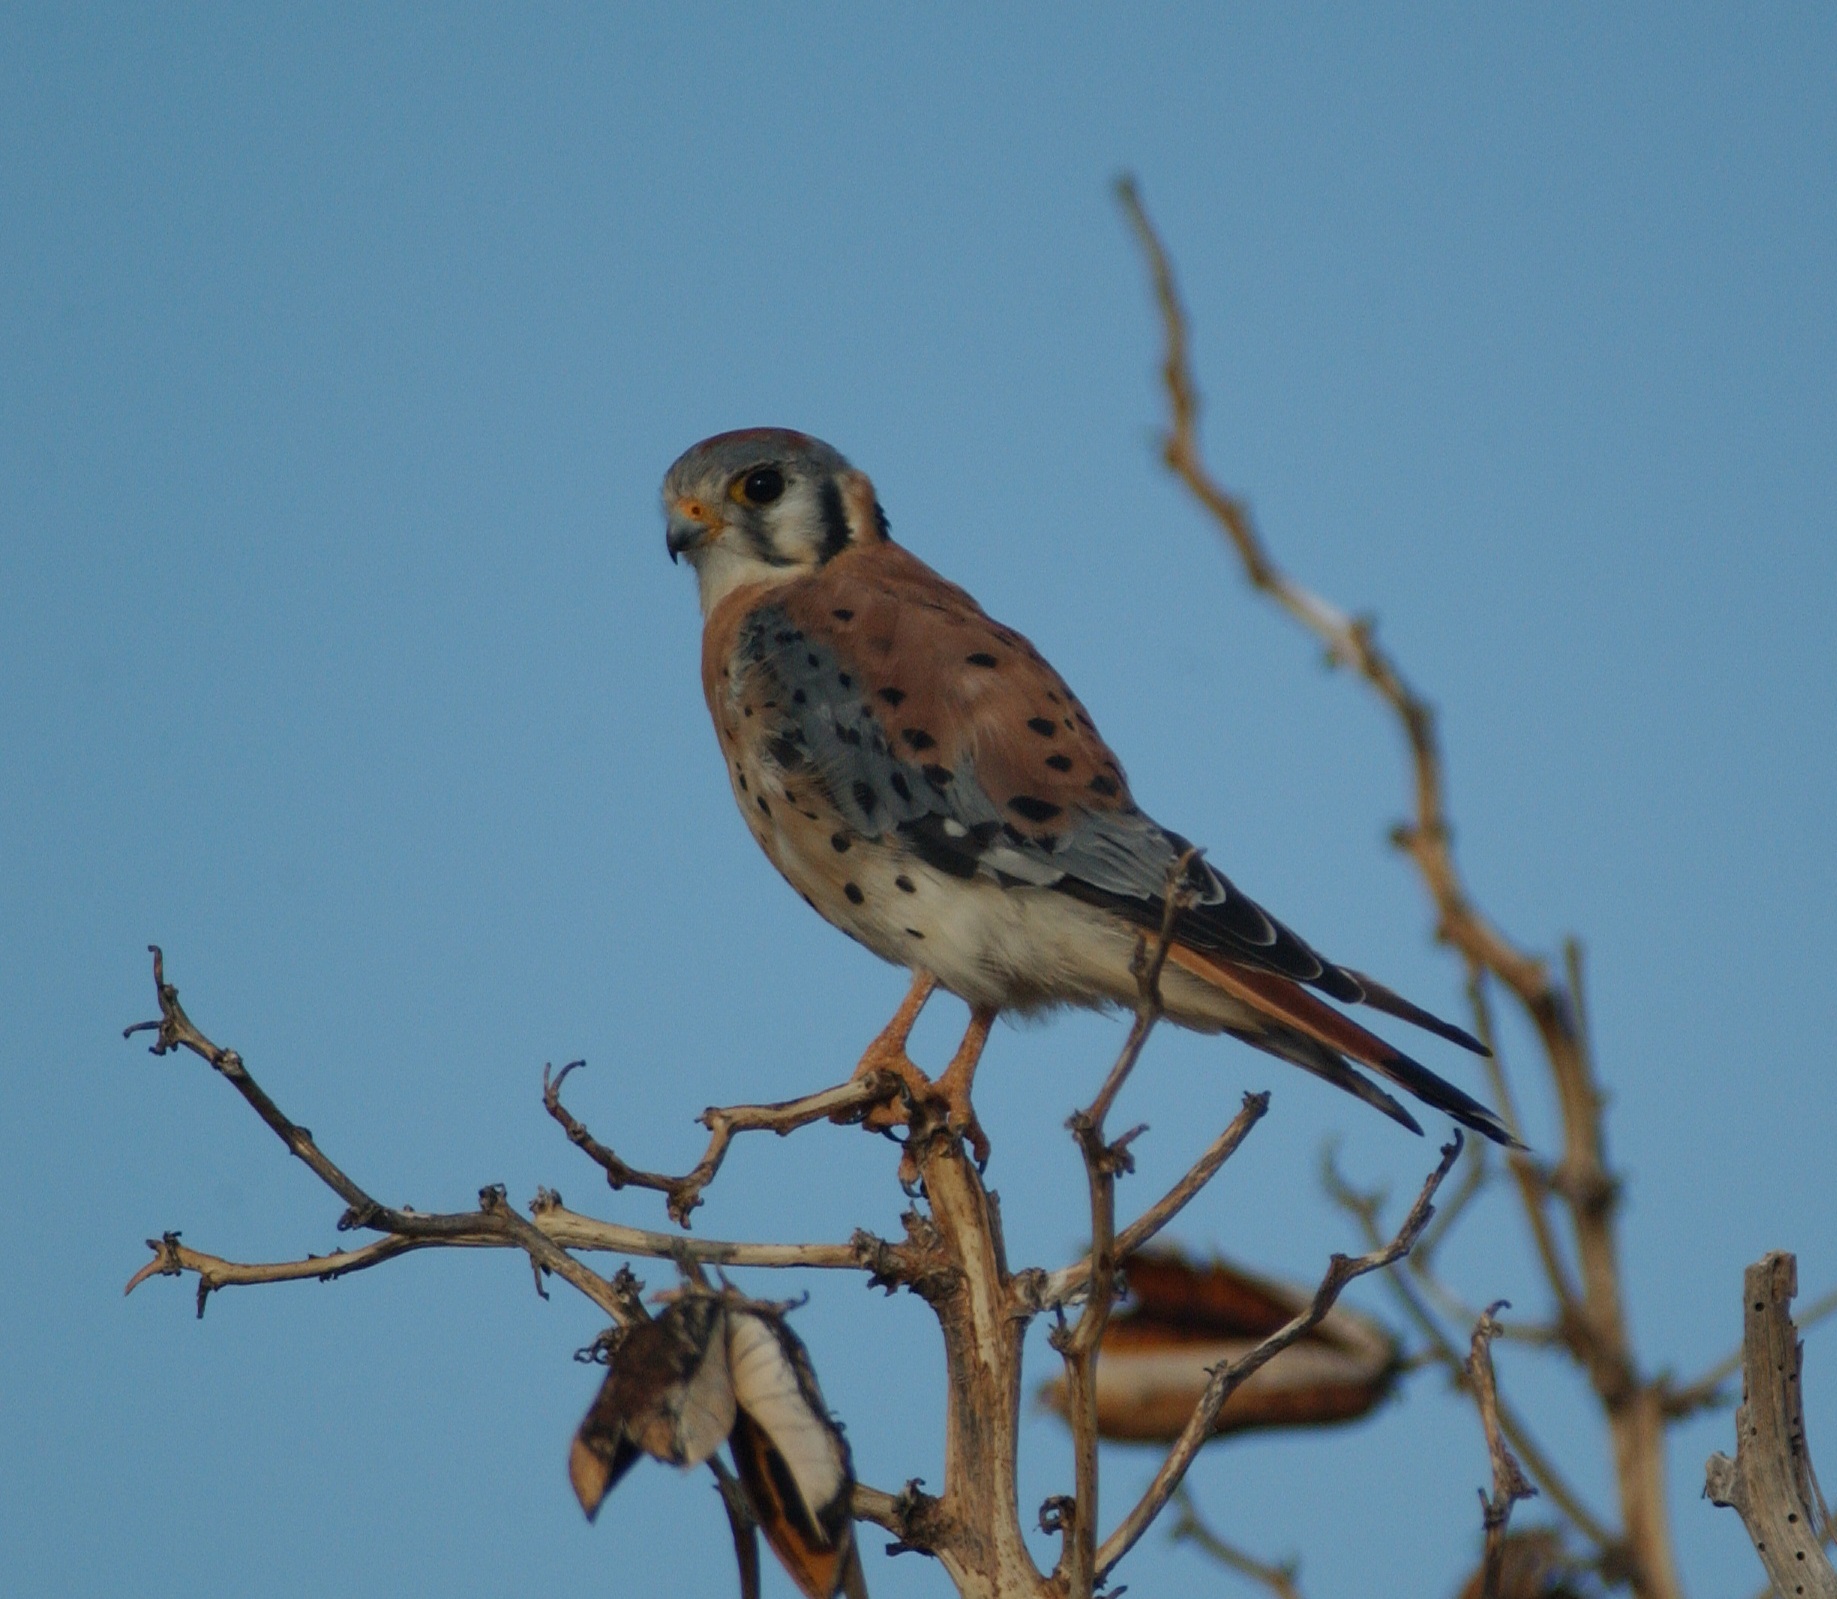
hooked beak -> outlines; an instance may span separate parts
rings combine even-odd
[[[667,518],[666,548],[673,563],[682,555],[697,550],[717,536],[722,529],[718,522],[710,523],[708,513],[699,502],[679,501],[670,507]]]

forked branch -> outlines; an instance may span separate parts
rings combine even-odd
[[[1351,1280],[1394,1263],[1406,1255],[1433,1216],[1433,1197],[1458,1157],[1464,1140],[1457,1129],[1395,1236],[1382,1247],[1355,1258],[1335,1254],[1308,1307],[1242,1357],[1216,1369],[1181,1434],[1138,1503],[1103,1543],[1096,1556],[1096,1579],[1101,1582],[1154,1521],[1178,1487],[1209,1435],[1222,1407],[1248,1377],[1319,1324]]]

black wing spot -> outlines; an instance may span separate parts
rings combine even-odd
[[[998,660],[994,655],[981,651],[971,653],[965,657],[968,664],[986,668],[995,668],[998,664]]]
[[[800,689],[793,690],[792,699],[794,704],[801,705],[807,703],[807,696],[804,690]]]
[[[1041,832],[1035,836],[1032,842],[1049,854],[1058,846],[1058,835],[1050,832]]]
[[[858,728],[837,723],[834,730],[836,738],[841,742],[854,747],[860,747],[862,740],[862,734]]]
[[[904,775],[896,770],[890,774],[889,784],[902,801],[910,802],[912,798],[910,788]]]
[[[850,847],[852,840],[844,833],[839,831],[831,835],[830,843],[837,853],[845,853]]]
[[[1056,736],[1057,727],[1049,718],[1037,716],[1029,719],[1026,725],[1039,736],[1050,738]]]
[[[860,888],[853,881],[844,884],[844,894],[851,903],[858,906],[864,903],[865,896]]]
[[[846,689],[852,687],[852,678],[847,672],[838,672],[838,681],[840,686]]]
[[[925,935],[919,929],[908,927],[903,930],[909,935],[916,939],[923,940]]]
[[[1098,774],[1091,779],[1088,786],[1093,792],[1105,797],[1115,797],[1119,792],[1118,784],[1111,778],[1102,774]]]
[[[794,732],[784,732],[773,737],[767,744],[767,752],[783,772],[790,773],[804,770],[809,764],[801,738]],[[795,798],[787,793],[788,800]]]
[[[815,668],[820,667],[820,659],[818,655],[814,653],[807,653],[806,659],[809,666]]]
[[[901,730],[901,738],[916,753],[935,747],[936,741],[928,732],[914,727]]]
[[[1061,754],[1057,754],[1047,758],[1045,763],[1048,767],[1060,772],[1069,772],[1072,768],[1073,763],[1070,757]]]
[[[768,817],[771,815],[770,807],[765,796],[762,794],[756,797],[756,802],[761,812]]]
[[[907,697],[905,691],[898,688],[888,686],[877,691],[877,696],[890,706],[896,707]]]
[[[1062,807],[1031,795],[1018,795],[1008,800],[1008,808],[1030,821],[1041,823],[1048,821],[1061,814]]]
[[[906,893],[916,893],[916,887],[910,878],[902,874],[896,877],[895,881],[897,889]]]
[[[785,629],[776,632],[775,637],[776,642],[781,645],[788,645],[802,640],[803,636],[801,632],[790,629]]]
[[[927,782],[935,789],[941,792],[953,781],[953,774],[951,770],[939,764],[930,764],[922,767],[922,772]]]
[[[879,797],[871,785],[862,780],[856,780],[852,786],[852,794],[859,808],[867,815],[871,817],[879,806]]]
[[[749,785],[745,773],[736,766],[736,776],[739,789],[744,793],[749,791]]]
[[[854,613],[851,609],[837,608],[832,611],[832,615],[837,621],[847,622],[853,619]]]

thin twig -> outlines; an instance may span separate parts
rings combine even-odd
[[[1223,1405],[1249,1376],[1320,1323],[1348,1283],[1362,1275],[1386,1267],[1407,1254],[1433,1214],[1432,1199],[1461,1152],[1463,1138],[1458,1128],[1434,1171],[1430,1173],[1397,1234],[1381,1248],[1356,1258],[1335,1254],[1309,1305],[1287,1324],[1242,1357],[1213,1369],[1208,1385],[1179,1437],[1142,1497],[1102,1545],[1097,1556],[1097,1579],[1102,1581],[1160,1514],[1208,1437]]]
[[[1267,1111],[1270,1099],[1268,1092],[1246,1093],[1239,1113],[1174,1185],[1144,1213],[1116,1234],[1115,1255],[1125,1261],[1158,1234],[1210,1181]],[[1083,1295],[1090,1280],[1091,1262],[1088,1255],[1049,1274],[1019,1273],[1015,1280],[1017,1298],[1027,1313],[1035,1313],[1068,1304]]]
[[[230,1083],[271,1129],[349,1208],[339,1224],[341,1230],[371,1230],[429,1244],[471,1239],[486,1233],[526,1252],[535,1266],[560,1276],[622,1324],[645,1318],[644,1308],[618,1286],[581,1264],[509,1205],[500,1186],[480,1190],[480,1209],[476,1212],[432,1215],[381,1205],[322,1152],[307,1129],[291,1121],[253,1079],[236,1051],[218,1046],[197,1029],[180,1006],[177,989],[164,980],[162,951],[149,945],[161,1012],[159,1020],[136,1024],[124,1030],[124,1037],[148,1030],[157,1034],[150,1051],[158,1056],[183,1048],[199,1055]]]
[[[543,1097],[544,1108],[560,1124],[571,1141],[601,1167],[611,1188],[638,1187],[663,1192],[671,1219],[687,1229],[692,1211],[702,1203],[702,1193],[719,1171],[734,1135],[747,1131],[771,1131],[783,1136],[819,1120],[846,1120],[896,1096],[903,1085],[892,1072],[871,1072],[796,1100],[766,1104],[707,1108],[698,1119],[712,1131],[709,1143],[698,1165],[679,1178],[650,1172],[629,1165],[598,1139],[560,1103],[560,1090],[567,1077],[586,1063],[574,1060],[552,1076],[545,1066]]]
[[[1163,460],[1215,522],[1238,557],[1247,579],[1324,643],[1330,663],[1348,666],[1386,705],[1402,731],[1410,768],[1414,815],[1393,831],[1393,840],[1414,864],[1436,911],[1436,937],[1459,952],[1468,967],[1492,973],[1513,994],[1539,1037],[1562,1119],[1565,1151],[1547,1185],[1564,1200],[1575,1238],[1581,1285],[1574,1295],[1551,1239],[1540,1232],[1540,1198],[1530,1182],[1534,1167],[1513,1165],[1559,1308],[1564,1338],[1597,1396],[1612,1436],[1616,1481],[1625,1528],[1623,1568],[1639,1599],[1677,1599],[1681,1591],[1667,1523],[1662,1388],[1638,1373],[1622,1295],[1614,1217],[1620,1190],[1606,1162],[1603,1108],[1584,1027],[1579,949],[1566,947],[1567,983],[1554,978],[1547,962],[1516,947],[1474,903],[1454,858],[1435,714],[1380,646],[1371,620],[1349,615],[1287,576],[1271,559],[1244,504],[1219,484],[1205,464],[1198,438],[1198,400],[1190,369],[1187,323],[1167,255],[1131,179],[1122,179],[1117,194],[1149,267],[1166,340],[1163,374],[1171,422],[1162,442]]]
[[[627,1227],[571,1212],[552,1195],[541,1195],[530,1209],[534,1228],[563,1249],[602,1251],[689,1264],[777,1269],[806,1268],[866,1271],[888,1281],[900,1280],[896,1246],[862,1231],[848,1243],[781,1244],[695,1239]],[[229,1260],[181,1245],[176,1231],[147,1242],[155,1257],[133,1275],[123,1291],[129,1293],[153,1275],[198,1274],[200,1315],[207,1295],[221,1288],[302,1280],[328,1281],[382,1264],[401,1255],[430,1247],[521,1248],[521,1243],[495,1230],[474,1233],[452,1232],[433,1238],[390,1234],[359,1248],[279,1262],[248,1263]],[[428,1216],[445,1224],[462,1218]]]
[[[1187,1486],[1183,1483],[1174,1498],[1178,1513],[1169,1535],[1175,1542],[1190,1542],[1219,1563],[1265,1588],[1277,1599],[1304,1599],[1298,1581],[1299,1562],[1293,1559],[1277,1564],[1262,1562],[1228,1542],[1204,1522]]]
[[[1086,1258],[1087,1282],[1083,1307],[1068,1334],[1056,1330],[1052,1340],[1064,1363],[1067,1412],[1073,1432],[1074,1492],[1069,1510],[1061,1509],[1056,1521],[1063,1541],[1055,1578],[1070,1599],[1088,1599],[1096,1582],[1098,1475],[1098,1427],[1096,1409],[1096,1375],[1100,1346],[1116,1296],[1119,1254],[1115,1232],[1115,1185],[1118,1174],[1134,1170],[1127,1146],[1134,1132],[1110,1143],[1104,1123],[1163,1011],[1160,981],[1178,917],[1192,899],[1185,875],[1197,852],[1189,847],[1168,869],[1160,926],[1152,948],[1138,940],[1134,963],[1138,989],[1134,1022],[1117,1060],[1089,1108],[1074,1115],[1069,1122],[1086,1171],[1092,1242]]]
[[[1622,1541],[1607,1527],[1566,1480],[1507,1400],[1497,1400],[1501,1430],[1538,1486],[1609,1564],[1618,1559]],[[1425,1340],[1424,1357],[1445,1371],[1457,1388],[1465,1390],[1470,1384],[1464,1360],[1430,1307],[1423,1301],[1407,1273],[1391,1273],[1384,1279],[1405,1313]],[[1353,1217],[1369,1247],[1382,1237],[1379,1223],[1380,1197],[1350,1188],[1329,1157],[1323,1161],[1323,1181],[1330,1197]]]
[[[1506,1533],[1514,1503],[1536,1495],[1502,1437],[1495,1377],[1490,1347],[1499,1330],[1495,1315],[1506,1303],[1499,1300],[1482,1313],[1474,1326],[1467,1372],[1482,1424],[1491,1464],[1493,1491],[1491,1496],[1480,1490],[1485,1545],[1481,1599],[1500,1599],[1506,1544]]]

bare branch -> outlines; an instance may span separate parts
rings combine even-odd
[[[1072,1599],[1086,1599],[1096,1582],[1098,1478],[1097,1364],[1102,1340],[1116,1296],[1118,1255],[1115,1232],[1115,1185],[1118,1174],[1134,1170],[1127,1146],[1136,1133],[1128,1133],[1114,1143],[1108,1142],[1104,1122],[1162,1013],[1160,982],[1178,914],[1192,901],[1185,874],[1198,852],[1189,846],[1169,868],[1165,885],[1162,919],[1152,948],[1138,939],[1134,964],[1139,990],[1134,1021],[1117,1060],[1089,1108],[1073,1116],[1069,1122],[1086,1170],[1092,1241],[1086,1260],[1086,1292],[1083,1307],[1068,1335],[1056,1331],[1052,1341],[1064,1361],[1067,1414],[1073,1431],[1074,1491],[1070,1507],[1061,1509],[1055,1521],[1063,1540],[1055,1580]]]
[[[1297,1581],[1299,1566],[1294,1559],[1275,1565],[1263,1562],[1227,1542],[1204,1522],[1187,1487],[1183,1484],[1174,1496],[1178,1514],[1170,1534],[1175,1542],[1190,1542],[1221,1564],[1265,1588],[1277,1599],[1304,1599]]]
[[[1567,1483],[1551,1459],[1507,1401],[1499,1397],[1497,1407],[1502,1432],[1538,1486],[1599,1552],[1607,1564],[1621,1560],[1621,1540],[1587,1505],[1577,1490]],[[1458,1388],[1466,1389],[1470,1381],[1464,1360],[1406,1273],[1392,1272],[1384,1280],[1425,1341],[1426,1358],[1444,1370]],[[1378,1219],[1381,1206],[1379,1196],[1359,1193],[1346,1184],[1329,1158],[1323,1162],[1323,1178],[1330,1196],[1355,1219],[1368,1246],[1375,1247],[1382,1237]]]
[[[1823,1551],[1821,1532],[1829,1517],[1818,1492],[1806,1442],[1800,1388],[1802,1349],[1789,1310],[1796,1288],[1796,1257],[1776,1251],[1744,1272],[1743,1398],[1736,1417],[1737,1452],[1733,1461],[1718,1452],[1707,1462],[1705,1495],[1715,1504],[1736,1508],[1777,1593],[1837,1599],[1837,1573]]]
[[[349,1207],[339,1224],[340,1230],[372,1230],[421,1243],[470,1242],[484,1234],[527,1253],[534,1265],[567,1281],[621,1323],[643,1319],[646,1313],[633,1296],[578,1262],[507,1203],[502,1187],[493,1186],[480,1190],[480,1210],[471,1213],[427,1214],[384,1206],[375,1200],[319,1150],[309,1131],[288,1119],[248,1072],[237,1052],[214,1044],[190,1020],[179,1003],[177,989],[164,980],[162,952],[150,945],[161,1018],[127,1028],[124,1037],[146,1030],[157,1033],[151,1052],[159,1056],[183,1047],[200,1056],[231,1083],[270,1128]]]
[[[1393,831],[1393,841],[1413,862],[1436,911],[1436,937],[1457,950],[1470,970],[1491,973],[1514,995],[1540,1039],[1564,1127],[1564,1154],[1547,1186],[1564,1200],[1573,1229],[1581,1282],[1573,1292],[1544,1219],[1531,1165],[1512,1165],[1558,1306],[1565,1340],[1588,1377],[1611,1431],[1619,1499],[1625,1523],[1624,1566],[1638,1599],[1679,1599],[1681,1590],[1669,1533],[1664,1484],[1664,1415],[1661,1384],[1641,1378],[1636,1368],[1622,1295],[1614,1222],[1619,1189],[1607,1166],[1601,1099],[1585,1034],[1579,950],[1572,941],[1566,950],[1566,983],[1552,976],[1548,963],[1516,947],[1474,903],[1454,858],[1435,714],[1377,642],[1374,623],[1342,611],[1289,577],[1271,559],[1245,505],[1217,482],[1205,464],[1198,438],[1198,400],[1190,369],[1188,327],[1168,258],[1130,178],[1118,183],[1118,197],[1146,258],[1165,332],[1164,380],[1171,422],[1162,442],[1163,460],[1215,522],[1238,558],[1247,580],[1324,643],[1330,664],[1348,666],[1389,709],[1403,736],[1411,774],[1414,816]]]
[[[744,1131],[772,1131],[782,1136],[818,1121],[858,1119],[874,1106],[897,1096],[903,1085],[893,1072],[872,1072],[796,1100],[767,1104],[707,1108],[699,1119],[713,1134],[702,1158],[685,1176],[673,1177],[633,1168],[597,1139],[560,1103],[560,1088],[568,1076],[585,1063],[575,1060],[552,1076],[545,1067],[543,1101],[546,1110],[563,1128],[569,1140],[603,1168],[610,1188],[639,1187],[663,1192],[671,1218],[688,1228],[692,1211],[702,1203],[702,1193],[720,1169],[733,1136]]]
[[[1499,1330],[1495,1313],[1505,1305],[1500,1300],[1483,1312],[1474,1327],[1467,1370],[1484,1431],[1492,1470],[1493,1494],[1480,1493],[1485,1544],[1481,1599],[1500,1599],[1506,1544],[1506,1531],[1514,1503],[1536,1495],[1502,1437],[1495,1378],[1490,1347]]]
[[[1680,1417],[1728,1403],[1722,1387],[1741,1368],[1743,1349],[1738,1347],[1689,1383],[1668,1388],[1665,1400],[1667,1415]],[[1808,1305],[1794,1320],[1801,1334],[1837,1312],[1837,1290],[1832,1290]]]
[[[1230,1395],[1250,1375],[1319,1324],[1347,1284],[1362,1275],[1386,1267],[1406,1255],[1433,1215],[1432,1199],[1458,1157],[1464,1140],[1457,1129],[1396,1235],[1382,1247],[1359,1257],[1334,1255],[1309,1307],[1246,1355],[1215,1370],[1188,1423],[1141,1499],[1097,1552],[1097,1577],[1100,1582],[1144,1533],[1179,1486]]]
[[[1210,1181],[1267,1112],[1270,1097],[1267,1092],[1245,1094],[1242,1109],[1179,1180],[1141,1216],[1117,1233],[1114,1252],[1118,1260],[1128,1259],[1156,1236]],[[1089,1255],[1050,1274],[1025,1273],[1016,1275],[1016,1294],[1029,1313],[1047,1310],[1072,1302],[1084,1293],[1090,1280],[1091,1262]]]

